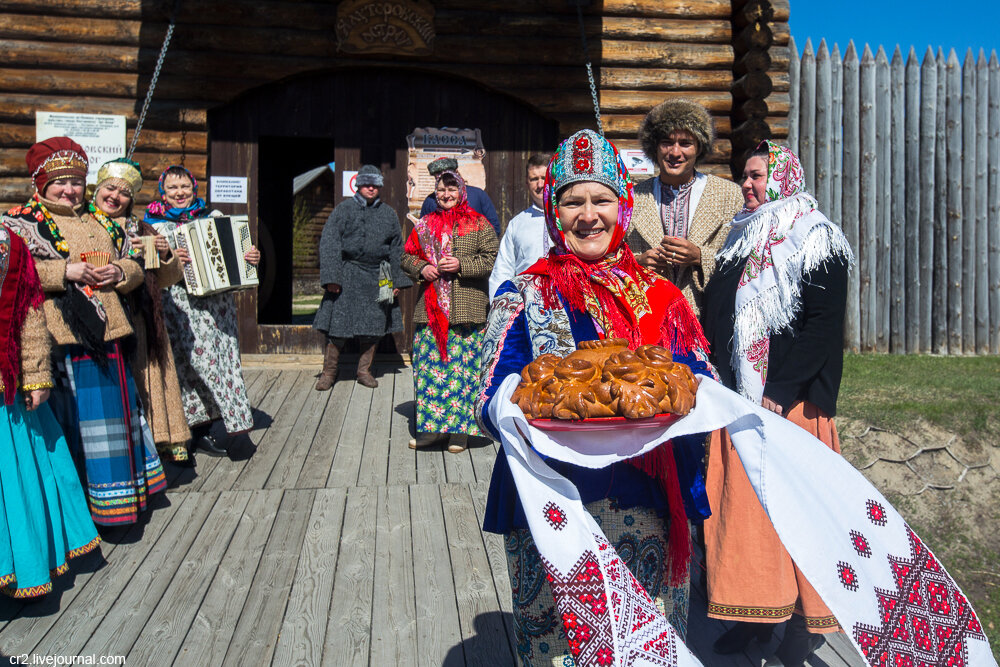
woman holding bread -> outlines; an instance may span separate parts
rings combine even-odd
[[[69,138],[57,137],[34,144],[25,157],[37,191],[24,206],[16,207],[3,216],[3,222],[25,241],[34,259],[45,296],[44,308],[47,327],[55,343],[53,351],[55,384],[49,403],[85,476],[85,487],[95,524],[118,525],[136,522],[147,504],[148,496],[166,488],[165,476],[153,442],[142,431],[136,386],[127,358],[134,331],[123,297],[144,285],[143,268],[135,258],[125,230],[113,220],[96,218],[85,209],[84,188],[88,162],[83,149]]]
[[[710,373],[702,330],[682,293],[671,283],[639,265],[624,240],[632,219],[633,185],[614,145],[593,131],[582,130],[562,143],[549,164],[544,193],[545,220],[553,244],[547,256],[518,276],[500,286],[493,302],[483,344],[481,392],[476,410],[483,428],[497,434],[488,414],[489,405],[502,381],[513,372],[530,382],[545,374],[547,364],[576,351],[578,359],[555,375],[597,377],[586,361],[606,348],[619,347],[608,360],[624,371],[632,365],[684,362],[696,373]],[[683,637],[687,626],[690,541],[686,512],[704,517],[708,512],[699,470],[704,438],[697,436],[689,441],[655,449],[646,455],[600,469],[588,469],[549,459],[546,463],[575,484],[584,503],[641,584]],[[503,448],[494,467],[483,529],[505,535],[518,651],[522,664],[573,664],[575,647],[568,642],[540,556],[530,534]],[[608,405],[590,394],[552,407],[573,411],[582,402],[599,410]],[[644,405],[640,390],[628,409],[659,411],[656,405]]]
[[[854,256],[841,230],[818,210],[816,200],[805,191],[802,167],[790,149],[765,140],[746,162],[742,184],[745,207],[733,220],[704,299],[703,318],[723,384],[788,419],[839,452],[839,441],[833,421],[842,370],[842,343],[848,267]],[[821,641],[820,634],[838,630],[837,620],[791,561],[756,496],[725,430],[712,433],[709,450],[708,490],[714,513],[705,523],[709,616],[738,622],[715,643],[717,653],[740,653],[751,640],[768,641],[774,623],[790,620],[781,643],[768,665],[800,666]]]

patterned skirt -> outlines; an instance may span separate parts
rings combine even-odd
[[[121,525],[135,522],[146,507],[148,496],[166,488],[166,478],[148,427],[143,428],[134,381],[128,364],[124,362],[119,344],[112,343],[108,345],[108,368],[102,371],[81,346],[64,346],[57,349],[66,356],[57,360],[56,384],[50,403],[86,481],[86,491],[94,522],[101,525]]]
[[[727,432],[715,430],[710,437],[706,487],[714,514],[704,523],[708,590],[708,616],[712,618],[763,623],[779,623],[790,618],[793,612],[804,616],[807,629],[814,633],[831,633],[840,629],[837,620],[796,566],[782,544],[752,487]],[[838,453],[840,446],[834,422],[811,403],[800,401],[791,406],[786,417]]]
[[[227,432],[231,434],[246,432],[253,427],[252,414],[243,376],[239,349],[237,315],[233,294],[229,292],[200,297],[190,296],[182,285],[173,285],[163,293],[163,311],[165,323],[170,339],[181,390],[183,407],[189,426],[195,426],[219,419],[223,420]]]
[[[478,389],[482,335],[482,325],[456,325],[449,328],[447,343],[449,361],[442,361],[433,333],[428,325],[418,325],[415,332],[412,358],[416,403],[416,432],[421,433],[463,433],[475,436],[482,435],[475,417],[476,393]]]
[[[5,427],[0,427],[0,498],[3,514],[3,525],[0,534],[0,586],[5,594],[18,598],[36,597],[52,591],[52,578],[67,571],[69,559],[86,553],[98,547],[100,541],[91,518],[75,466],[60,428],[46,403],[32,413],[25,410],[22,394],[18,394],[10,407],[0,403],[0,410],[8,419]]]
[[[669,585],[668,538],[669,522],[652,509],[637,507],[621,510],[614,499],[603,499],[585,505],[621,558],[652,598],[657,606],[683,639],[686,635],[689,600],[689,580],[676,587]],[[552,666],[572,667],[575,663],[558,614],[551,588],[546,580],[546,572],[529,530],[513,529],[506,539],[506,555],[512,590],[512,607],[518,658],[524,667]]]

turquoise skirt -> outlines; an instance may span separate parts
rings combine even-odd
[[[31,413],[25,409],[22,396],[19,392],[11,406],[0,404],[0,410],[7,418],[7,427],[0,427],[0,500],[2,504],[3,531],[0,535],[0,585],[4,593],[19,598],[37,597],[52,590],[52,577],[67,571],[69,559],[86,553],[97,547],[100,541],[91,517],[75,465],[62,432],[47,403]]]

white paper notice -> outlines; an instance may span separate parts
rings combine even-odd
[[[97,173],[101,165],[108,161],[125,156],[126,130],[125,115],[82,114],[38,111],[36,115],[36,141],[62,136],[69,137],[82,146],[87,155],[89,164],[87,183],[96,183]]]
[[[248,180],[246,177],[212,176],[210,180],[210,201],[213,203],[233,203],[240,204],[248,202]]]
[[[632,149],[626,149],[620,151],[623,160],[627,169],[631,175],[653,175],[656,171],[656,167],[654,163],[648,159],[642,150]]]
[[[358,173],[358,171],[344,171],[342,174],[342,197],[352,197],[357,191],[356,181]]]

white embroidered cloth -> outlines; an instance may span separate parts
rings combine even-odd
[[[578,665],[664,666],[701,664],[683,643],[618,556],[584,506],[574,485],[549,467],[539,455],[597,469],[646,452],[674,437],[726,427],[750,480],[787,551],[836,617],[856,648],[870,665],[997,666],[975,613],[955,582],[885,498],[848,462],[791,422],[754,404],[709,378],[699,377],[696,408],[669,427],[585,432],[545,432],[530,426],[520,409],[509,400],[520,378],[512,374],[504,380],[490,404],[489,413],[499,432],[533,538],[545,565],[571,649]]]

